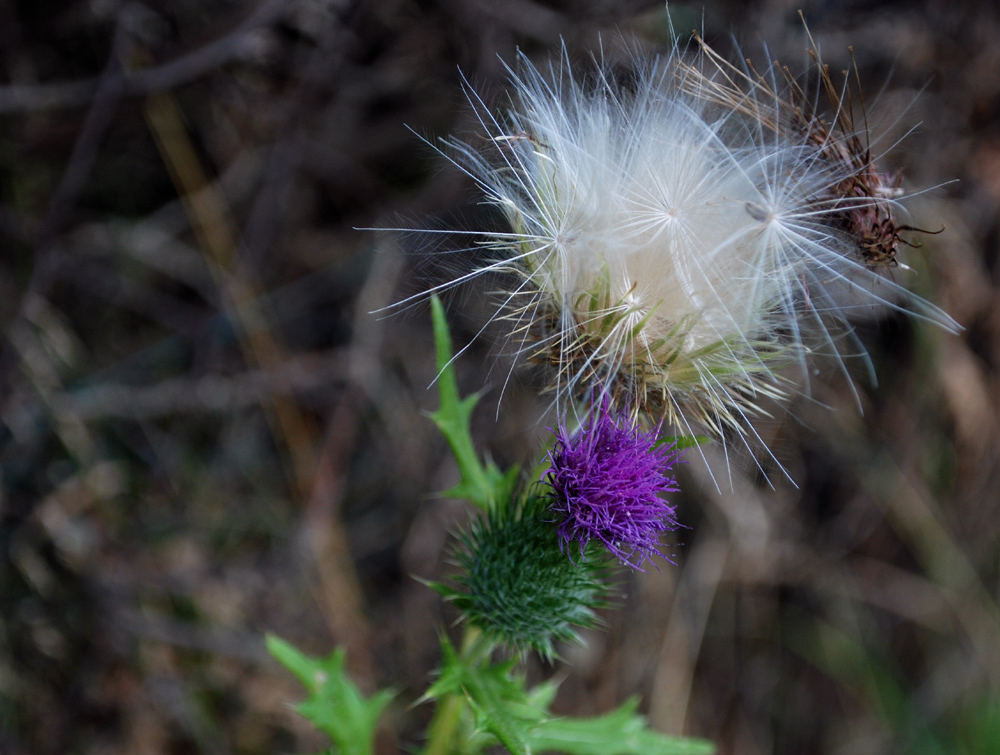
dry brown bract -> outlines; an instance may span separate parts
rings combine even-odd
[[[816,197],[816,207],[834,220],[834,224],[856,242],[859,262],[874,270],[898,266],[896,255],[900,244],[915,247],[919,244],[900,235],[906,231],[936,233],[900,223],[895,214],[895,200],[902,195],[899,175],[878,171],[871,153],[865,109],[855,63],[853,76],[857,82],[863,126],[857,127],[849,71],[842,71],[845,83],[839,88],[833,84],[828,64],[823,63],[814,39],[806,27],[810,56],[817,65],[821,90],[830,104],[832,116],[829,120],[820,113],[819,92],[812,99],[787,68],[775,60],[773,68],[777,75],[759,74],[749,59],[745,71],[718,55],[695,31],[695,37],[711,69],[709,73],[695,65],[680,61],[681,87],[689,93],[750,117],[764,129],[816,149],[820,160],[829,165],[831,181],[822,194]]]

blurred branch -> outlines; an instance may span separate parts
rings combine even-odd
[[[86,421],[113,417],[119,417],[139,421],[185,413],[210,412],[227,412],[237,408],[267,402],[278,396],[329,387],[345,378],[345,354],[341,349],[322,354],[288,357],[266,369],[252,370],[237,376],[227,377],[213,374],[197,379],[172,379],[141,387],[110,383],[103,383],[76,391],[69,397],[76,415]]]
[[[731,553],[732,544],[720,538],[706,538],[694,546],[687,558],[670,613],[670,618],[662,640],[650,697],[649,722],[659,730],[680,733],[684,732],[695,679],[695,668],[701,652],[710,613],[720,581]]]
[[[284,360],[284,352],[271,332],[255,285],[245,278],[245,272],[238,269],[236,231],[217,192],[207,190],[209,183],[184,127],[177,105],[169,94],[153,95],[147,102],[147,117],[152,131],[187,211],[199,245],[210,259],[232,323],[239,335],[240,344],[249,363],[264,367],[275,365]],[[283,439],[292,461],[291,486],[302,496],[310,487],[315,470],[314,431],[304,415],[294,403],[276,395],[270,403],[267,414],[276,437]]]
[[[36,230],[36,254],[31,275],[9,332],[9,344],[16,345],[22,356],[30,352],[32,335],[25,322],[28,308],[45,299],[54,276],[55,267],[52,243],[83,186],[95,162],[101,140],[112,121],[120,94],[120,54],[125,41],[125,35],[120,24],[116,30],[112,53],[98,84],[97,90],[60,181]],[[0,397],[6,398],[11,386],[3,384],[9,376],[12,358],[11,348],[8,344],[0,354]],[[28,367],[36,372],[35,381],[38,385],[38,369],[44,369],[37,361]]]
[[[237,234],[217,192],[207,191],[208,182],[185,129],[175,102],[167,93],[150,97],[147,103],[147,117],[164,159],[185,205],[200,246],[211,259],[230,319],[237,330],[247,362],[264,367],[274,367],[287,359],[283,349],[271,332],[255,284],[248,279],[250,273],[237,258]],[[338,484],[342,475],[329,472],[330,444],[340,448],[340,438],[349,444],[354,435],[335,424],[336,434],[328,434],[321,462],[317,467],[313,425],[293,401],[282,395],[273,395],[265,407],[275,437],[283,439],[293,465],[292,483],[297,494],[309,500],[308,511],[317,511],[317,496],[323,496],[320,505],[325,514],[318,523],[311,515],[313,552],[327,598],[324,602],[328,620],[338,642],[347,644],[356,658],[369,659],[366,651],[368,629],[363,612],[361,590],[341,523],[336,511],[337,492],[331,489],[331,480]]]
[[[52,417],[56,435],[68,452],[81,466],[86,467],[95,461],[95,449],[91,434],[75,411],[65,392],[56,370],[40,341],[39,334],[30,322],[38,312],[48,306],[48,302],[30,291],[22,302],[22,319],[16,321],[9,334],[9,345],[18,356],[27,377]]]
[[[113,619],[116,631],[124,630],[135,637],[190,650],[202,651],[255,663],[266,662],[269,657],[261,635],[256,632],[239,632],[201,626],[149,611],[124,609],[117,612]]]
[[[1000,609],[968,556],[955,541],[938,506],[923,481],[915,475],[907,475],[887,452],[872,454],[873,462],[864,472],[864,481],[873,498],[884,512],[887,520],[907,543],[928,574],[952,606],[977,649],[994,683],[1000,682],[1000,661],[995,650],[1000,646]]]
[[[283,0],[267,0],[230,34],[174,60],[157,67],[130,72],[117,71],[110,82],[121,95],[131,96],[152,94],[172,89],[209,73],[235,60],[257,57],[261,54],[263,40],[259,29],[273,22],[288,10],[289,4]],[[102,86],[102,78],[95,78],[57,84],[31,86],[19,85],[0,87],[0,114],[17,112],[80,107],[92,102]]]
[[[345,362],[348,367],[348,385],[328,419],[326,435],[300,536],[308,542],[320,577],[326,615],[336,634],[344,637],[352,651],[348,658],[354,673],[367,679],[372,676],[370,634],[361,609],[361,596],[354,585],[346,583],[338,574],[350,568],[350,550],[342,527],[337,526],[351,452],[357,443],[359,403],[364,395],[378,393],[382,323],[370,316],[369,311],[383,307],[394,292],[401,264],[397,254],[376,253],[365,284],[357,297],[353,319],[354,333]]]
[[[144,285],[122,274],[119,270],[96,261],[83,258],[76,254],[59,252],[55,254],[55,263],[58,269],[59,278],[80,290],[109,301],[124,310],[134,312],[162,325],[170,330],[193,339],[210,323],[212,313],[204,307],[200,308],[148,285]]]
[[[520,35],[547,44],[553,44],[559,39],[560,31],[567,26],[568,19],[565,15],[530,0],[509,0],[503,3],[488,2],[484,0],[473,0],[472,4],[477,12],[490,19],[487,25],[499,24]]]
[[[345,58],[343,52],[350,40],[350,27],[348,23],[361,4],[360,0],[352,0],[342,16],[331,13],[327,26],[304,66],[295,91],[283,111],[284,117],[279,132],[280,136],[272,149],[265,176],[256,197],[244,235],[246,250],[245,260],[255,269],[261,269],[265,251],[273,245],[291,186],[307,153],[308,141],[304,133],[304,126],[319,109],[310,99],[324,90],[333,87]]]

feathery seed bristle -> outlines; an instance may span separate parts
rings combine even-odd
[[[941,309],[907,292],[883,273],[901,242],[896,182],[878,171],[855,129],[843,95],[838,100],[827,70],[820,62],[820,84],[838,111],[828,124],[789,73],[779,80],[736,68],[701,42],[700,55],[692,60],[679,51],[639,66],[629,87],[621,87],[599,64],[592,79],[577,78],[565,56],[544,75],[522,58],[522,73],[512,73],[512,107],[504,117],[494,117],[478,101],[481,124],[491,136],[484,151],[458,140],[445,141],[453,160],[477,180],[487,199],[507,217],[509,232],[483,232],[483,246],[495,256],[476,273],[512,273],[516,282],[505,294],[497,317],[505,317],[520,354],[555,367],[552,388],[561,407],[599,387],[622,405],[662,419],[686,435],[706,430],[718,437],[750,437],[752,417],[765,413],[764,404],[794,389],[777,375],[786,364],[799,362],[807,380],[806,357],[818,350],[840,355],[840,340],[850,336],[848,301],[907,310],[952,330],[958,327]]]

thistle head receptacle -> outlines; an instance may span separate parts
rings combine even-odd
[[[559,537],[543,500],[531,496],[526,501],[495,509],[476,519],[460,534],[453,556],[461,570],[451,586],[434,582],[430,586],[455,606],[467,623],[480,629],[492,640],[520,652],[533,650],[550,660],[555,656],[557,642],[579,641],[577,628],[593,627],[598,621],[595,610],[607,604],[607,567],[595,548],[572,560],[560,549]]]

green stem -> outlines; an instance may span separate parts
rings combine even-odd
[[[454,741],[460,725],[462,716],[468,704],[464,694],[447,694],[439,701],[428,729],[428,740],[423,755],[449,755],[459,750]],[[464,634],[461,652],[463,658],[470,659],[483,655],[481,630],[468,625]]]

